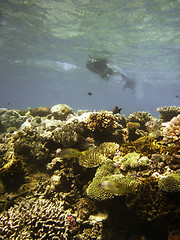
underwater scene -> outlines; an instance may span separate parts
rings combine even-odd
[[[163,0],[157,1],[137,0],[0,0],[0,240],[45,239],[58,240],[180,240],[180,80],[180,0]]]

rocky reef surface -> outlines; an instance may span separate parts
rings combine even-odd
[[[153,117],[147,112],[135,112],[126,117],[122,114],[104,110],[91,112],[84,110],[80,110],[76,113],[68,106],[64,104],[59,104],[50,108],[44,107],[30,108],[23,110],[10,110],[0,107],[0,239],[52,239],[79,240],[83,239],[112,240],[180,240],[180,210],[179,206],[180,184],[180,107],[163,107],[156,109],[160,114],[159,119]]]

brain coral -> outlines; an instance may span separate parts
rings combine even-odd
[[[180,142],[180,113],[178,116],[171,119],[172,120],[164,124],[163,135],[164,136],[163,140],[166,142],[176,142],[176,141]]]

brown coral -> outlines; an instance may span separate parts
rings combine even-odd
[[[117,117],[111,113],[102,111],[103,112],[99,112],[91,113],[88,119],[87,120],[87,130],[88,128],[93,136],[93,137],[97,142],[114,141],[119,143],[124,142],[124,132],[123,128],[121,124],[121,119]],[[104,141],[101,140],[103,139]]]
[[[117,118],[111,114],[106,112],[100,112],[96,113],[92,113],[87,120],[87,125],[88,129],[94,132],[95,131],[101,131],[99,132],[105,131],[103,130],[109,131],[115,128],[117,128],[118,125]]]
[[[161,107],[157,108],[157,110],[160,114],[159,118],[165,122],[170,121],[171,119],[179,114],[180,114],[180,107],[172,106],[168,107],[166,105],[165,107]]]

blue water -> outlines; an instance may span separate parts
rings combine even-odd
[[[131,0],[79,0],[75,1],[71,0],[60,1],[54,0],[7,0],[0,0],[0,107],[15,108],[21,108],[40,106],[52,106],[59,103],[64,103],[71,106],[74,110],[83,109],[95,110],[102,109],[113,109],[115,105],[122,107],[122,113],[127,115],[134,111],[148,111],[156,115],[156,107],[163,106],[180,105],[180,1],[176,0],[147,1]],[[135,90],[123,87],[124,83],[119,75],[112,75],[107,82],[98,75],[86,69],[85,61],[90,56],[97,58],[106,58],[112,67],[121,72],[137,83]],[[92,93],[91,97],[88,92]]]

